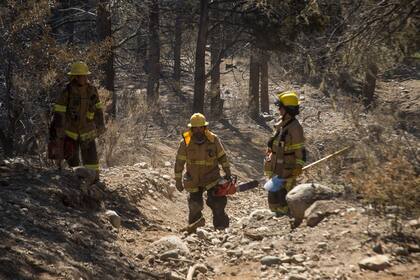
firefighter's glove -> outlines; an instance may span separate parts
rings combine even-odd
[[[182,180],[176,180],[176,184],[175,185],[178,191],[181,192],[184,190],[184,186],[183,185]]]
[[[293,177],[297,177],[301,175],[303,171],[302,170],[302,166],[299,165],[292,170],[292,175]]]

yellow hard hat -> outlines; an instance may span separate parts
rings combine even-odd
[[[278,99],[279,99],[276,103],[276,105],[289,106],[298,106],[299,104],[299,99],[296,92],[292,91],[287,91],[285,92],[281,92],[277,94]]]
[[[77,62],[76,62],[71,65],[71,71],[67,73],[68,75],[75,76],[87,75],[91,74],[86,63],[81,61]]]
[[[188,127],[192,128],[193,127],[201,127],[206,126],[209,124],[206,120],[205,116],[203,114],[199,113],[196,113],[192,115],[190,119],[190,124],[189,122]]]

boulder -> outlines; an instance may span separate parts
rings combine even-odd
[[[339,213],[340,206],[336,201],[330,200],[319,200],[317,201],[316,201],[307,209],[305,211],[304,217],[308,226],[313,227],[317,225],[320,222],[326,217],[330,215]]]
[[[390,261],[388,256],[386,255],[375,255],[377,256],[368,257],[364,259],[359,262],[359,267],[363,269],[366,269],[374,271],[380,271],[385,269],[390,266]]]
[[[304,217],[306,209],[308,209],[315,201],[320,200],[327,200],[332,198],[337,194],[330,188],[319,184],[314,183],[310,184],[303,184],[299,185],[294,188],[287,194],[286,199],[290,210],[290,214],[295,218],[295,224],[300,224]]]

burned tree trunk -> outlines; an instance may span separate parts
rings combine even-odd
[[[364,83],[362,93],[363,98],[366,106],[368,106],[372,103],[376,86],[376,80],[378,72],[378,68],[375,62],[371,61],[370,61],[366,70]]]
[[[159,0],[153,0],[150,6],[149,23],[149,33],[148,56],[148,66],[149,72],[148,77],[147,92],[147,96],[149,104],[152,104],[157,102],[159,95],[159,88],[160,66],[160,51],[159,28]]]
[[[110,112],[108,112],[111,116],[115,117],[117,108],[117,97],[115,91],[115,81],[114,60],[114,56],[112,48],[112,24],[111,19],[110,4],[108,0],[98,0],[97,5],[97,19],[96,24],[98,36],[99,41],[104,42],[108,40],[109,44],[109,52],[106,60],[100,67],[104,74],[101,84],[103,86],[112,93],[112,104]]]
[[[174,57],[174,63],[173,76],[175,83],[175,87],[177,91],[180,91],[181,83],[180,85],[181,79],[181,60],[182,38],[182,30],[183,26],[182,21],[182,14],[183,0],[178,0],[180,1],[177,1],[176,11],[176,15],[174,31]]]
[[[263,51],[260,58],[260,96],[261,112],[264,112],[269,113],[269,103],[268,82],[268,68],[269,54],[265,51]]]
[[[205,50],[207,38],[208,28],[208,8],[209,0],[200,0],[200,18],[196,49],[194,81],[194,90],[193,111],[203,113],[204,111],[205,79],[206,81],[205,68]]]
[[[220,95],[220,64],[221,60],[218,58],[221,54],[222,44],[221,27],[219,23],[216,23],[213,33],[211,37],[211,70],[212,68],[211,75],[211,86],[210,90],[211,94],[211,105],[210,103],[211,111],[211,117],[221,116],[223,109],[223,104]],[[219,17],[219,13],[217,3],[213,12],[213,18],[217,21]]]
[[[249,90],[248,111],[249,115],[253,118],[257,118],[259,114],[259,71],[258,54],[257,50],[253,47],[251,49],[250,59],[249,72]]]

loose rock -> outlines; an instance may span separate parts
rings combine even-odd
[[[107,210],[106,213],[105,213],[109,220],[112,225],[116,228],[120,228],[121,224],[121,218],[115,211],[111,210]]]
[[[376,255],[378,256],[369,257],[364,259],[359,262],[359,267],[365,269],[376,271],[380,271],[390,266],[389,257],[386,255]]]
[[[266,256],[264,257],[260,260],[261,264],[268,266],[274,265],[275,264],[279,264],[281,263],[281,259],[279,257],[275,256]]]
[[[337,209],[338,210],[340,206],[336,201],[330,200],[318,200],[313,203],[308,209],[306,209],[304,216],[306,220],[308,226],[313,227],[315,226],[320,222],[326,217],[330,215],[338,213]]]

